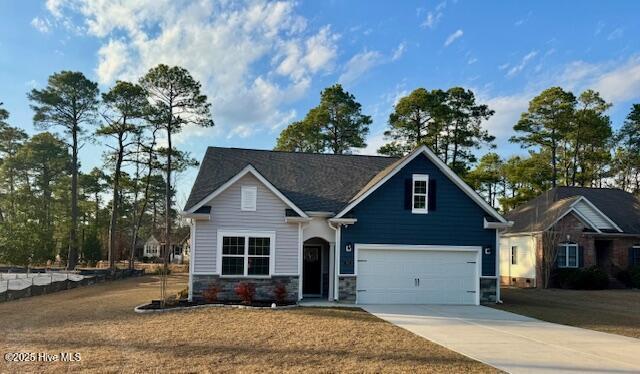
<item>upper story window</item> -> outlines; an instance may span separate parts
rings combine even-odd
[[[257,190],[257,186],[241,186],[241,211],[256,211]]]
[[[561,243],[558,248],[557,260],[557,264],[559,268],[577,268],[579,263],[579,258],[578,260],[579,253],[578,248],[578,244],[572,243]]]
[[[518,247],[516,246],[512,246],[511,249],[511,264],[513,265],[517,265],[518,263]]]
[[[422,174],[413,174],[412,191],[412,213],[424,214],[428,212],[428,194],[429,176]]]

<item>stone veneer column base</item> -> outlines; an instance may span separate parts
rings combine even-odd
[[[480,278],[480,303],[495,303],[497,299],[497,286],[498,278]]]
[[[356,303],[356,285],[357,281],[356,276],[339,276],[339,280],[338,284],[339,290],[339,301],[346,303]]]
[[[193,275],[193,300],[202,299],[202,295],[204,290],[214,284],[221,289],[218,294],[218,300],[223,301],[240,301],[234,290],[238,283],[242,282],[253,283],[256,288],[255,301],[270,301],[275,300],[274,289],[276,284],[281,283],[285,285],[287,290],[287,301],[298,301],[298,276],[279,276],[275,275],[269,278],[249,278],[239,277],[235,278],[229,277],[221,277],[217,275]]]

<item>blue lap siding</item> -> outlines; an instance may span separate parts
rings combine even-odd
[[[377,244],[437,245],[481,246],[490,249],[490,254],[482,253],[482,276],[495,276],[496,265],[495,250],[496,233],[494,229],[483,229],[484,218],[491,220],[488,214],[446,176],[423,154],[416,157],[401,170],[356,206],[348,215],[357,218],[357,223],[341,228],[340,274],[354,274],[354,251],[346,252],[346,245],[358,243]],[[426,214],[412,214],[410,209],[405,209],[405,181],[412,178],[412,174],[428,174],[430,179],[435,181],[435,189],[436,209]]]

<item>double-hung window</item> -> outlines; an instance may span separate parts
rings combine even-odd
[[[640,245],[634,245],[631,250],[630,266],[640,266]]]
[[[516,246],[512,246],[511,249],[511,264],[513,265],[517,265],[518,263],[518,247]]]
[[[220,233],[218,239],[222,241],[219,246],[221,263],[221,275],[226,276],[237,276],[258,277],[271,275],[272,258],[272,254],[274,250],[275,234],[271,233],[250,233],[246,234],[242,233]]]
[[[412,213],[424,214],[428,212],[428,194],[429,176],[422,174],[414,174],[412,182]]]
[[[557,257],[557,263],[558,267],[563,268],[577,268],[579,263],[578,255],[579,256],[578,244],[572,243],[563,243],[559,245]]]

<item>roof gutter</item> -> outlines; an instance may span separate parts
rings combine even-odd
[[[185,211],[178,213],[185,218],[188,218],[198,220],[209,220],[211,219],[211,215],[207,213],[192,213]]]
[[[490,222],[485,219],[487,218],[484,218],[484,223],[483,225],[484,229],[504,229],[512,227],[514,223],[513,221],[501,222]]]
[[[328,220],[331,224],[332,223],[340,225],[348,225],[353,224],[357,222],[357,219],[353,218],[332,218]]]
[[[285,222],[288,223],[306,223],[311,221],[311,218],[306,217],[302,217],[292,216],[294,217],[289,216],[291,217],[285,217]]]

